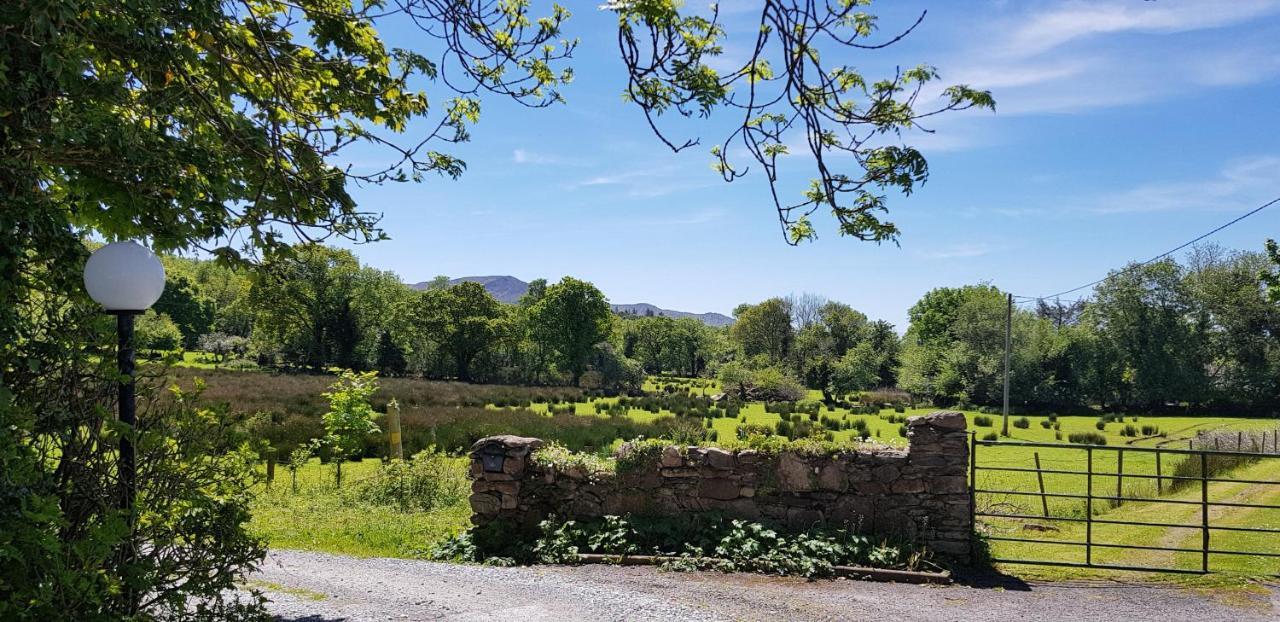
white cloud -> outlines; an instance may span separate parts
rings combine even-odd
[[[992,250],[991,245],[984,243],[964,243],[962,244],[956,244],[927,251],[921,252],[919,255],[927,259],[937,260],[967,258],[977,257],[989,254]]]
[[[1280,75],[1280,57],[1269,34],[1260,29],[1238,29],[1232,36],[1188,39],[1189,33],[1244,24],[1280,12],[1280,0],[1237,0],[1211,3],[1183,0],[1152,2],[1113,0],[1105,2],[1074,2],[1058,5],[1018,4],[1018,14],[977,27],[983,33],[966,39],[966,48],[953,52],[954,61],[943,67],[946,83],[958,82],[994,91],[1000,116],[1076,113],[1102,108],[1139,104],[1202,89],[1258,83]],[[1148,35],[1138,47],[1120,36],[1133,34]]]
[[[1199,180],[1147,183],[1122,192],[1097,198],[1085,203],[1083,208],[1094,213],[1108,214],[1186,210],[1244,210],[1273,197],[1277,193],[1276,180],[1280,178],[1280,156],[1260,156],[1231,162],[1213,178]]]
[[[556,155],[534,152],[523,149],[514,149],[512,155],[512,162],[516,164],[541,165],[578,165],[577,161]]]
[[[711,186],[720,180],[710,168],[698,168],[680,167],[673,164],[647,168],[639,168],[597,175],[563,185],[568,191],[596,187],[616,187],[632,198],[652,198],[669,195],[678,192]]]
[[[1050,11],[1035,10],[1030,18],[1015,28],[1008,42],[1009,49],[1013,54],[1028,55],[1043,52],[1075,40],[1102,35],[1129,32],[1160,34],[1177,33],[1228,26],[1270,13],[1278,9],[1275,0],[1236,0],[1208,3],[1201,1],[1162,0],[1161,2],[1074,2]]]

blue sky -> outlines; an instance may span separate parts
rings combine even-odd
[[[571,275],[592,281],[617,303],[649,302],[672,309],[728,312],[739,303],[794,292],[816,292],[905,328],[907,308],[932,287],[987,281],[1022,295],[1046,294],[1092,281],[1110,269],[1166,250],[1280,194],[1280,0],[1038,2],[1032,1],[904,1],[873,4],[884,34],[907,25],[925,8],[929,16],[911,37],[885,50],[845,52],[842,60],[875,78],[924,61],[937,67],[945,84],[964,83],[993,91],[998,110],[951,114],[929,125],[937,133],[906,138],[929,159],[933,177],[911,197],[891,197],[891,217],[901,228],[900,246],[867,244],[838,236],[828,217],[820,217],[817,241],[791,248],[781,238],[765,181],[755,174],[727,185],[711,169],[707,148],[722,138],[729,115],[673,128],[703,139],[703,145],[674,155],[650,133],[639,110],[621,100],[625,77],[615,44],[615,19],[592,2],[566,2],[574,14],[567,32],[581,38],[565,105],[534,111],[490,97],[469,144],[436,146],[468,161],[462,179],[359,188],[354,193],[362,208],[384,214],[383,226],[392,240],[354,248],[363,261],[413,282],[444,275],[511,274],[526,280]],[[1266,238],[1280,236],[1279,206],[1214,237],[1223,246],[1258,251]],[[736,0],[724,4],[729,32],[724,65],[740,57],[744,31],[750,37],[755,2]],[[809,178],[802,162],[784,164],[784,173],[798,186]],[[390,30],[383,33],[397,45],[415,45],[413,33]]]

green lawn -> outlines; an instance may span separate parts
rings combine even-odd
[[[346,463],[343,468],[343,490],[334,487],[334,467],[313,460],[298,472],[298,493],[291,491],[289,472],[282,467],[277,467],[275,483],[268,489],[264,486],[253,503],[250,529],[274,548],[311,550],[358,556],[417,557],[434,543],[463,530],[469,526],[470,509],[464,497],[458,503],[429,511],[404,511],[396,507],[360,502],[349,493],[364,479],[372,477],[381,464],[381,460],[367,459],[358,463]],[[458,469],[466,469],[466,460],[458,457]]]

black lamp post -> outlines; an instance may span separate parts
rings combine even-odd
[[[119,419],[127,428],[120,438],[118,461],[119,508],[124,511],[129,534],[121,549],[122,567],[127,567],[136,557],[135,525],[136,467],[133,439],[136,421],[135,382],[134,318],[156,303],[163,291],[165,282],[164,269],[158,258],[149,250],[134,242],[125,241],[105,245],[94,252],[86,264],[84,272],[85,286],[91,297],[117,318],[118,345],[117,360],[121,379],[118,386]],[[137,593],[126,585],[125,594],[127,613],[136,613],[138,606]]]

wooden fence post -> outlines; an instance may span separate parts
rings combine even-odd
[[[1041,469],[1041,463],[1039,453],[1035,451],[1034,455],[1036,468],[1036,471],[1042,504],[1043,516],[1047,518],[1049,517],[1049,512],[1047,504],[1046,490]]]
[[[400,408],[397,400],[393,399],[387,404],[389,448],[389,454],[392,459],[404,460],[403,451],[400,416]]]

